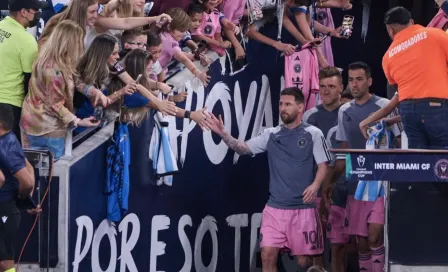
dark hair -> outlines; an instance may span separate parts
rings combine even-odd
[[[386,13],[384,19],[384,23],[388,25],[393,24],[403,25],[407,25],[409,24],[411,19],[412,19],[411,14],[407,9],[401,6],[400,6],[389,9]]]
[[[4,104],[0,103],[0,127],[1,127],[6,131],[10,131],[13,129],[14,125],[14,118],[13,111],[11,106],[7,104]]]
[[[139,83],[146,88],[150,89],[148,76],[147,76],[146,72],[148,61],[152,56],[145,50],[139,49],[134,49],[129,52],[121,62],[123,66],[131,77],[134,79],[136,79],[140,73],[142,75],[141,79]],[[123,110],[122,117],[126,118],[125,122],[139,126],[143,121],[146,117],[150,109],[146,107],[130,108],[123,107],[120,111]],[[110,93],[114,93],[127,85],[116,75],[112,75],[110,80],[107,86],[107,88]]]
[[[353,95],[352,95],[350,90],[348,86],[347,87],[347,88],[343,90],[341,94],[341,98],[354,99]]]
[[[162,41],[159,35],[156,33],[152,31],[147,31],[147,47],[155,46],[159,46],[162,42]]]
[[[294,96],[296,103],[303,103],[304,101],[304,96],[302,92],[299,88],[295,87],[288,87],[290,88],[286,88],[281,91],[281,96],[285,95],[289,95]]]
[[[194,2],[191,2],[186,11],[189,16],[193,16],[195,14],[202,13],[204,12],[204,8],[199,4]]]
[[[107,62],[108,57],[112,54],[114,50],[115,44],[117,44],[117,39],[112,36],[105,34],[101,34],[95,38],[88,49],[82,57],[79,62],[77,66],[77,71],[82,81],[87,84],[95,84],[97,88],[101,88],[101,86],[108,77],[109,75],[109,70]]]
[[[350,64],[349,63],[348,70],[359,70],[361,69],[365,71],[366,77],[366,78],[370,78],[371,76],[372,75],[370,66],[367,63],[359,61],[358,62],[354,62]]]
[[[134,28],[136,29],[126,30],[122,33],[121,38],[122,48],[124,48],[124,44],[127,42],[128,42],[138,36],[146,35],[146,32],[144,31],[140,28]]]
[[[146,75],[146,71],[148,60],[152,57],[146,50],[140,49],[134,49],[129,51],[121,62],[126,71],[133,80],[137,78],[139,74],[143,75],[139,83],[146,88],[149,88],[149,82]],[[113,93],[126,86],[122,81],[117,75],[112,75],[109,83],[107,87],[108,90]]]
[[[333,77],[337,77],[339,80],[340,84],[343,84],[343,81],[342,76],[340,72],[337,68],[333,67],[325,67],[327,68],[322,68],[319,72],[319,80],[320,80]]]

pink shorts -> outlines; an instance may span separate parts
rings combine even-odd
[[[262,219],[260,233],[260,243],[261,247],[272,247],[290,250],[292,254],[298,256],[315,255],[319,255],[323,253],[324,246],[324,242],[321,223],[318,214],[315,209],[296,209],[292,210],[278,209],[266,206],[262,214]]]
[[[384,199],[382,196],[375,201],[363,201],[355,200],[353,195],[349,195],[347,203],[346,212],[345,233],[352,235],[357,235],[365,237],[369,236],[368,235],[368,224],[371,223],[380,224],[384,225],[385,218],[384,211]]]
[[[345,218],[346,210],[340,206],[331,205],[329,215],[329,221],[327,225],[327,237],[331,244],[348,244],[350,236],[344,232],[345,228]]]

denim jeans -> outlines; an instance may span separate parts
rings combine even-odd
[[[407,100],[400,102],[400,113],[405,132],[408,138],[409,146],[410,149],[444,149],[448,148],[448,100],[440,99],[427,99]]]
[[[65,137],[57,138],[42,136],[36,136],[28,135],[28,137],[30,148],[40,149],[44,149],[48,150],[52,152],[55,160],[58,159],[64,155],[65,151]]]

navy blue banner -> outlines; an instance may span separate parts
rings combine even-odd
[[[402,182],[448,182],[448,155],[424,153],[353,153],[346,155],[346,176],[348,181],[371,180],[395,181]]]
[[[105,179],[106,144],[100,147],[76,163],[70,171],[70,186],[69,271],[148,271],[152,272],[173,271],[216,271],[220,272],[237,271],[261,271],[261,263],[259,255],[258,236],[262,211],[268,197],[268,168],[266,156],[262,154],[252,158],[248,156],[240,157],[234,152],[218,137],[210,132],[204,132],[188,119],[176,119],[174,132],[170,135],[175,141],[175,154],[178,158],[180,173],[175,175],[172,187],[153,185],[148,154],[152,123],[149,118],[139,127],[130,127],[131,155],[131,181],[129,201],[129,212],[118,224],[108,222],[106,218],[107,197],[104,193]],[[257,136],[264,128],[278,125],[278,101],[282,82],[283,60],[268,66],[263,65],[265,59],[255,60],[242,72],[232,77],[221,75],[221,64],[215,61],[210,70],[212,81],[207,88],[195,84],[194,80],[186,82],[186,90],[189,94],[184,106],[188,110],[200,109],[205,106],[216,115],[222,115],[226,128],[242,141]],[[276,52],[268,47],[258,48],[266,59],[276,60]],[[285,256],[282,265],[297,270],[296,261]]]

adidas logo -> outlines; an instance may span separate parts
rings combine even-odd
[[[299,61],[300,60],[299,56],[295,56],[297,57],[293,60]]]
[[[316,250],[317,249],[315,245],[311,245],[313,246],[309,249],[312,250]]]
[[[7,223],[6,222],[8,218],[7,216],[4,216],[0,219],[2,219],[3,223]]]
[[[211,18],[208,18],[206,22],[212,22]]]

